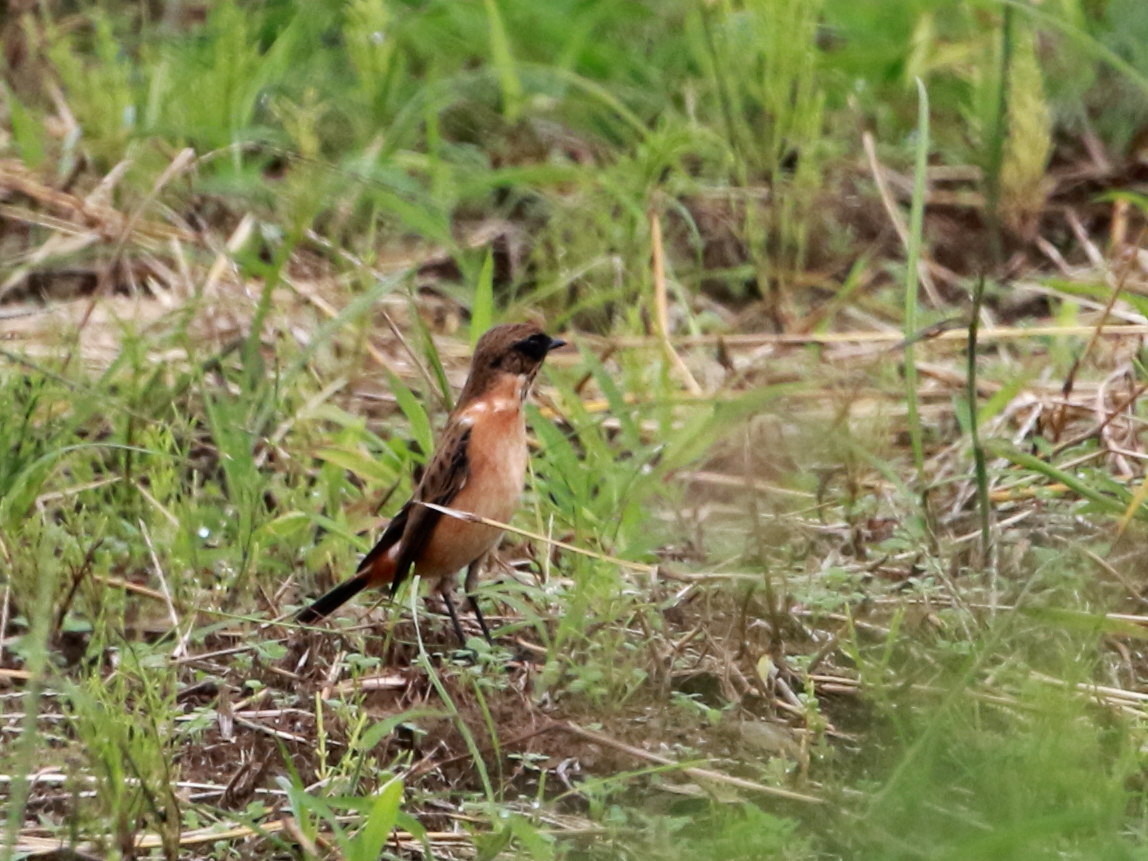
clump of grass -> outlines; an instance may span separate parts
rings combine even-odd
[[[962,672],[931,679],[929,688],[938,698],[906,709],[902,694],[891,689],[886,704],[888,743],[874,745],[867,768],[876,781],[851,850],[905,856],[916,855],[916,846],[927,845],[930,853],[949,857],[1016,852],[1058,852],[1077,858],[1126,852],[1129,845],[1118,824],[1137,795],[1126,788],[1137,769],[1134,743],[1123,728],[1097,716],[1091,706],[1042,674],[1033,674],[1013,649],[1028,636],[1010,619],[988,627],[980,646],[956,662]],[[1058,638],[1057,659],[1044,655],[1039,663],[1069,681],[1087,676],[1096,641],[1072,635]],[[1009,679],[1009,694],[991,693],[977,681],[986,672],[997,683]],[[900,687],[917,675],[903,665],[897,667]]]

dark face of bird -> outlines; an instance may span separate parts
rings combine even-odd
[[[513,375],[522,379],[521,395],[525,397],[547,354],[552,350],[565,345],[565,341],[550,337],[535,325],[528,323],[497,325],[483,334],[476,345],[467,381],[459,400],[460,405],[483,393],[503,375]]]

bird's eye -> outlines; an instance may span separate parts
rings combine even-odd
[[[535,333],[515,343],[513,348],[534,360],[539,361],[543,359],[551,348],[553,342],[551,338],[543,333]]]

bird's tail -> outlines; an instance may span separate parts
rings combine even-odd
[[[310,605],[299,612],[296,617],[296,621],[303,624],[311,624],[329,615],[368,586],[370,582],[370,570],[366,570],[339,584],[323,595]]]

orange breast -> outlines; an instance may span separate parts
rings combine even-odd
[[[527,454],[524,421],[519,394],[515,391],[513,397],[495,397],[484,399],[461,413],[462,419],[472,421],[468,451],[468,478],[450,507],[502,522],[509,522],[517,509],[524,482]],[[424,578],[441,578],[454,574],[493,548],[500,538],[502,531],[494,527],[469,522],[443,515],[435,527],[426,548],[415,564],[416,572]]]

